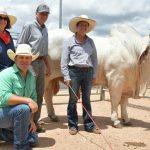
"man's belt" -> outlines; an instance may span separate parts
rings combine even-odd
[[[44,56],[40,56],[35,60],[43,60],[44,58]]]
[[[69,66],[70,69],[74,69],[87,72],[88,71],[93,68],[91,67],[81,67],[73,66]]]

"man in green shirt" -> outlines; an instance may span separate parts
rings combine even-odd
[[[36,81],[35,76],[30,65],[38,56],[38,54],[36,55],[32,55],[30,46],[26,44],[21,44],[17,47],[16,52],[15,54],[12,50],[8,50],[7,55],[8,53],[9,58],[15,62],[13,66],[6,69],[0,72],[0,139],[8,142],[12,142],[14,150],[28,150],[32,148],[30,147],[36,146],[38,142],[38,138],[36,132],[36,126],[33,120],[33,116],[36,111],[38,110],[38,106],[36,102],[37,101],[36,86]]]

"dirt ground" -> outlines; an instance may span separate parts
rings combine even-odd
[[[98,135],[91,133],[85,132],[83,127],[82,120],[82,108],[81,103],[78,103],[79,127],[79,131],[77,135],[70,135],[68,131],[67,122],[66,112],[68,99],[67,90],[61,90],[58,95],[54,97],[54,105],[56,113],[59,116],[60,122],[56,123],[52,122],[47,118],[47,114],[45,104],[44,102],[42,109],[42,114],[41,118],[45,120],[46,124],[44,125],[46,129],[46,133],[39,133],[39,146],[32,149],[35,150],[66,150],[150,150],[150,94],[150,90],[147,90],[146,96],[141,99],[129,99],[128,114],[131,119],[132,126],[128,127],[124,127],[120,129],[113,128],[111,125],[110,114],[110,104],[108,92],[106,92],[106,100],[100,101],[99,102],[100,96],[94,89],[92,92],[91,101],[93,112],[93,117],[97,125],[100,127],[102,134]],[[0,150],[12,150],[12,145],[4,142],[0,142]],[[119,109],[119,116],[120,114],[120,107]]]

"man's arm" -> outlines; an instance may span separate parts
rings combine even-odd
[[[17,45],[20,44],[24,43],[28,43],[28,41],[30,34],[30,26],[29,25],[25,25],[22,30],[17,41]]]
[[[64,76],[64,81],[65,81],[68,86],[70,82],[71,81],[69,73],[68,66],[70,59],[69,61],[70,57],[70,51],[69,38],[67,41],[66,39],[63,43],[62,51],[61,56],[61,71]]]
[[[23,97],[12,94],[9,98],[8,100],[8,104],[11,105],[26,104],[30,107],[32,113],[34,113],[38,110],[38,106],[36,102],[30,98],[26,97]]]
[[[45,55],[47,56],[44,56],[44,61],[46,68],[46,75],[49,76],[51,75],[51,69],[49,59],[49,55]]]
[[[97,65],[98,62],[97,57],[97,53],[95,44],[93,40],[92,39],[93,52],[91,59],[92,60],[93,68],[93,79],[96,79]]]

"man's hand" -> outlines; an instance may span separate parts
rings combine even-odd
[[[44,55],[44,59],[45,67],[46,67],[45,74],[46,76],[50,76],[51,74],[50,60],[50,59],[49,55],[45,56]]]
[[[70,86],[71,82],[71,80],[65,80],[64,83],[68,86]]]
[[[30,120],[30,125],[29,132],[33,133],[36,132],[36,126],[33,120]]]
[[[28,100],[28,105],[30,108],[32,113],[34,113],[38,110],[38,106],[37,103],[30,98]]]

